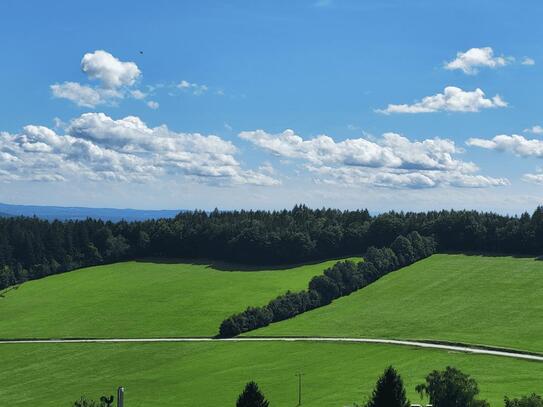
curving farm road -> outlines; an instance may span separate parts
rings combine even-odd
[[[57,344],[88,343],[155,343],[178,342],[323,342],[346,343],[364,343],[394,345],[434,349],[475,354],[496,356],[543,362],[543,355],[512,350],[470,345],[441,343],[404,340],[336,337],[240,337],[223,339],[207,338],[198,338],[178,337],[176,338],[89,338],[67,339],[10,339],[0,340],[0,345],[15,344]]]

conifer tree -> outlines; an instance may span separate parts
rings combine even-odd
[[[247,383],[244,390],[240,395],[236,404],[236,407],[269,407],[269,402],[265,398],[263,394],[260,390],[257,384],[253,380],[252,382]]]
[[[377,382],[371,398],[367,403],[365,407],[409,407],[410,404],[406,397],[406,394],[402,379],[395,369],[390,365],[384,372]]]

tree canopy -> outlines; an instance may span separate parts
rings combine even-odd
[[[161,219],[138,222],[105,222],[94,219],[79,221],[50,221],[25,217],[0,217],[0,289],[29,280],[82,267],[141,257],[180,258],[200,258],[263,265],[295,263],[361,254],[381,256],[368,250],[371,246],[384,247],[394,251],[397,258],[385,254],[389,270],[412,262],[411,250],[420,251],[420,243],[408,237],[415,230],[422,235],[433,237],[438,251],[460,251],[540,255],[543,251],[543,207],[537,208],[532,215],[509,216],[492,213],[471,211],[391,212],[371,216],[367,210],[344,211],[332,209],[311,209],[303,205],[297,205],[292,210],[272,211],[184,211],[172,219]],[[395,241],[400,234],[405,238]]]
[[[428,395],[431,404],[435,407],[487,407],[490,405],[484,400],[479,400],[475,398],[479,393],[478,385],[475,379],[455,368],[449,366],[443,371],[433,370],[426,378],[425,383],[416,386],[416,390],[421,396]]]

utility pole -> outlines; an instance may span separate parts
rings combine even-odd
[[[298,406],[301,406],[302,402],[302,377],[304,374],[300,372],[295,375],[296,376],[298,377]]]

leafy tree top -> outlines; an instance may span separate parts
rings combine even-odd
[[[426,378],[426,382],[415,387],[417,392],[422,396],[427,395],[431,404],[435,407],[488,407],[488,403],[484,400],[476,400],[475,398],[479,393],[478,385],[475,379],[455,368],[449,366],[443,371],[433,370]]]

